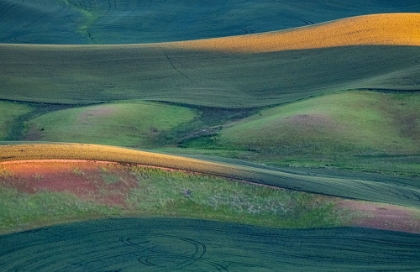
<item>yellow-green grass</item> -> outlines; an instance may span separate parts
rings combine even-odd
[[[160,216],[205,219],[275,227],[300,228],[325,227],[344,225],[352,218],[345,208],[336,206],[335,199],[301,192],[295,192],[243,183],[222,178],[183,172],[179,172],[133,166],[126,166],[105,164],[89,166],[89,170],[84,169],[82,163],[75,163],[79,172],[88,171],[82,177],[73,171],[66,174],[60,170],[59,164],[50,166],[48,162],[37,164],[49,169],[37,178],[22,176],[19,170],[8,175],[0,175],[0,220],[0,233],[33,228],[42,225],[48,225],[92,218],[115,217],[150,217]],[[51,187],[27,193],[21,185],[28,182],[37,183],[50,178],[58,172],[62,173],[71,188],[72,176],[78,175],[88,183],[100,183],[104,173],[115,179],[111,186],[124,188],[127,184],[123,177],[129,175],[137,180],[137,185],[120,196],[124,205],[103,202],[96,194],[106,196],[115,193],[111,187],[102,189],[98,192],[92,191],[92,198],[81,197],[71,192],[53,190],[53,188],[62,186],[51,183]],[[61,183],[60,178],[57,178],[56,183]]]
[[[274,45],[269,50],[255,45],[259,35],[225,38],[226,47],[217,48],[217,40],[210,39],[197,42],[118,45],[71,46],[67,45],[0,45],[0,62],[8,64],[0,66],[0,97],[24,101],[77,104],[129,99],[155,100],[231,108],[239,108],[281,104],[336,90],[356,88],[374,88],[404,90],[419,90],[420,63],[415,56],[420,55],[420,48],[418,39],[417,14],[391,14],[387,16],[370,16],[352,20],[346,20],[306,28],[263,35],[265,45]],[[374,26],[382,26],[388,22],[398,21],[398,25],[410,30],[399,33],[394,27],[389,35]],[[316,44],[317,40],[312,37],[314,33],[323,33],[322,39],[329,43],[305,48],[302,44]],[[362,32],[350,33],[345,42],[336,32],[348,27]]]
[[[163,138],[165,133],[193,120],[197,114],[194,110],[184,107],[148,102],[127,101],[127,102],[116,103],[74,108],[56,111],[42,115],[25,123],[28,128],[26,135],[26,140],[65,142],[92,143],[145,148],[155,147],[159,141],[165,141]]]
[[[185,171],[194,172],[240,180],[244,180],[256,183],[295,190],[327,195],[402,205],[410,207],[418,207],[418,195],[420,191],[416,182],[397,178],[391,179],[386,178],[380,179],[372,179],[368,176],[351,177],[345,176],[341,177],[339,172],[334,176],[320,176],[303,173],[291,173],[272,168],[226,163],[220,163],[163,154],[154,153],[109,146],[78,144],[66,144],[30,144],[4,145],[0,146],[0,161],[35,160],[59,159],[64,160],[83,160],[106,161],[161,167]]]
[[[296,149],[285,153],[316,154],[331,153],[331,151],[346,151],[360,153],[380,152],[402,154],[420,152],[420,127],[419,120],[420,94],[390,94],[366,91],[350,91],[310,99],[261,111],[260,113],[232,124],[221,133],[221,141],[236,142],[246,147],[270,151]]]
[[[120,211],[119,207],[109,207],[80,199],[76,196],[70,193],[62,193],[44,191],[33,194],[22,193],[14,189],[10,189],[0,186],[0,193],[1,198],[0,215],[1,220],[0,227],[0,232],[2,234],[30,229],[37,227],[75,221],[79,221],[108,216],[117,216]]]
[[[3,140],[9,136],[10,131],[12,128],[13,124],[19,116],[21,116],[28,113],[32,110],[31,107],[24,105],[11,102],[0,101],[0,141]]]
[[[419,119],[420,95],[416,93],[410,94],[385,93],[366,91],[351,91],[322,96],[286,105],[263,110],[260,113],[225,126],[219,133],[209,137],[201,137],[186,143],[186,147],[203,148],[207,146],[214,149],[241,150],[254,153],[260,160],[281,162],[297,166],[324,166],[338,164],[347,159],[356,156],[366,157],[371,156],[417,156],[420,152],[420,126]],[[412,162],[412,174],[419,170]]]

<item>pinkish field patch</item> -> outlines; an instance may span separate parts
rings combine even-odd
[[[100,105],[102,106],[97,106],[89,109],[83,112],[78,118],[77,122],[81,122],[82,123],[90,121],[90,120],[98,117],[100,118],[109,116],[114,114],[117,112],[115,106],[113,105]]]
[[[373,203],[371,202],[348,200],[342,200],[338,205],[355,213],[355,215],[350,224],[354,226],[364,227],[378,229],[398,231],[414,233],[420,233],[420,212],[412,210],[411,209],[394,205]]]
[[[125,201],[131,189],[138,187],[138,182],[134,175],[130,174],[127,168],[116,164],[108,163],[82,162],[27,162],[2,164],[2,172],[7,173],[0,177],[0,183],[7,187],[16,189],[19,191],[32,194],[42,191],[59,192],[70,192],[85,200],[93,201],[97,203],[122,206],[126,205]]]
[[[29,128],[24,138],[24,140],[29,141],[38,141],[42,140],[43,136],[42,130],[38,129],[32,124]]]
[[[289,125],[294,126],[311,128],[312,127],[333,128],[337,125],[336,123],[331,116],[325,114],[321,114],[315,113],[313,114],[303,114],[295,115],[287,117],[284,119]]]

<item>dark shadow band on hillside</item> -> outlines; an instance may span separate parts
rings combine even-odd
[[[62,107],[66,108],[67,107],[88,106],[99,105],[107,103],[112,101],[109,101],[99,102],[93,103],[93,102],[89,104],[81,103],[83,104],[77,104],[71,103],[71,104],[56,102],[42,102],[30,101],[26,101],[18,100],[14,99],[0,98],[0,101],[21,104],[36,107]]]
[[[369,91],[383,93],[391,93],[406,94],[419,93],[420,91],[420,89],[409,89],[411,90],[403,89],[390,89],[372,88],[356,88],[352,90],[367,91]]]
[[[181,145],[186,140],[204,135],[212,135],[221,130],[226,123],[238,120],[255,114],[260,108],[231,108],[210,107],[180,103],[160,101],[154,101],[152,102],[164,105],[181,107],[194,110],[198,115],[190,121],[177,126],[167,131],[162,131],[153,137],[154,141],[154,145],[160,146],[176,144]],[[25,102],[7,99],[0,99],[0,101],[7,102],[11,105],[24,105],[29,107],[30,111],[14,118],[9,124],[7,130],[9,131],[7,135],[0,140],[5,141],[34,141],[38,142],[39,138],[30,136],[29,133],[35,131],[28,126],[31,120],[42,115],[62,110],[74,108],[86,108],[90,106],[105,105],[110,105],[123,102],[119,101],[107,103],[93,103],[85,105],[70,104]],[[153,145],[142,148],[150,149]],[[135,103],[136,99],[128,102]],[[40,132],[45,129],[39,128]],[[131,147],[129,144],[124,146]],[[62,140],[53,140],[57,142]],[[77,139],[72,140],[77,142]]]
[[[10,122],[8,135],[3,138],[2,141],[18,141],[24,138],[25,123],[30,120],[44,114],[56,111],[61,110],[77,107],[81,105],[73,104],[55,103],[41,102],[21,101],[9,99],[0,99],[0,101],[4,102],[8,102],[16,104],[26,105],[30,108],[29,112],[19,116],[14,119],[13,122]],[[92,104],[83,105],[84,106],[103,104],[104,103],[90,103]]]
[[[70,104],[86,104],[135,99],[159,101],[214,107],[237,108],[248,108],[282,104],[329,92],[356,88],[416,90],[420,90],[419,61],[412,57],[420,55],[420,47],[410,46],[355,46],[255,54],[235,53],[223,53],[193,50],[186,50],[169,47],[162,51],[160,46],[129,45],[119,46],[40,46],[36,45],[14,46],[2,44],[0,48],[0,62],[5,64],[0,67],[0,98],[19,101]]]

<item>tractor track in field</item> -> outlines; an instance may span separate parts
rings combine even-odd
[[[162,47],[160,47],[164,54],[166,58],[175,71],[176,71],[180,74],[185,78],[189,80],[190,81],[194,81],[190,78],[176,67],[171,59],[164,48]]]
[[[43,144],[23,145],[8,145],[0,146],[0,150],[3,154],[0,159],[15,160],[50,159],[74,159],[108,161],[137,165],[168,168],[176,170],[188,171],[238,180],[245,180],[254,183],[292,190],[331,196],[408,206],[419,207],[420,188],[417,184],[400,179],[388,179],[384,180],[372,179],[368,177],[349,177],[331,176],[315,176],[305,173],[292,173],[283,171],[279,169],[266,169],[256,166],[242,166],[229,163],[220,163],[155,153],[95,145]],[[99,150],[107,155],[105,157],[98,155]],[[48,151],[54,149],[57,155],[52,154]],[[22,154],[32,154],[23,156]]]
[[[25,270],[60,271],[192,271],[250,271],[254,269],[273,271],[280,269],[288,271],[334,271],[341,269],[348,271],[414,271],[420,266],[420,235],[358,228],[302,229],[298,230],[276,229],[199,220],[175,219],[131,219],[99,220],[68,224],[0,236],[0,241],[3,246],[0,250],[0,264],[4,272]]]

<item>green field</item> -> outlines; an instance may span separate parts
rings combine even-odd
[[[417,271],[419,266],[420,192],[420,6],[417,0],[397,1],[356,0],[352,1],[184,0],[150,1],[0,0],[0,203],[0,267],[2,271],[222,271]]]
[[[420,102],[420,96],[416,93],[410,94],[388,93],[365,91],[352,91],[323,96],[264,110],[252,116],[228,125],[218,133],[205,139],[199,138],[187,144],[191,146],[200,147],[200,141],[207,140],[209,146],[219,149],[230,149],[247,151],[245,156],[249,156],[249,151],[254,152],[256,159],[266,163],[295,166],[330,167],[342,167],[357,168],[374,171],[391,171],[412,174],[418,173],[418,156],[420,152],[420,125],[418,121]],[[414,159],[410,164],[407,160],[403,166],[396,162],[394,168],[389,169],[389,159],[401,157],[410,157]],[[384,163],[378,163],[377,158],[382,158]],[[370,157],[374,160],[370,165],[368,161]],[[363,163],[356,163],[363,157]]]
[[[416,94],[387,94],[375,92],[348,92],[324,96],[273,108],[262,111],[258,114],[235,123],[221,133],[220,140],[240,147],[281,154],[316,154],[321,155],[335,153],[340,153],[346,156],[348,151],[361,154],[381,152],[399,154],[410,153],[417,154],[420,150],[419,136],[420,128],[415,117],[420,104],[420,96]]]
[[[353,174],[335,170],[322,171],[313,174],[309,168],[294,172],[294,168],[284,169],[273,168],[258,164],[246,164],[233,161],[227,163],[222,160],[216,161],[203,160],[151,152],[147,152],[122,148],[89,144],[37,144],[20,144],[0,146],[0,161],[43,160],[75,160],[106,161],[130,164],[161,167],[169,169],[194,172],[257,183],[276,187],[346,198],[401,205],[407,207],[418,207],[418,196],[420,192],[418,178],[408,178],[386,175],[371,176],[365,173]]]
[[[87,168],[81,163],[72,163],[71,169],[65,170],[62,163],[46,163],[44,167],[56,170],[42,174],[38,172],[26,177],[23,172],[10,170],[7,165],[0,167],[0,216],[2,220],[0,224],[0,233],[28,229],[36,225],[40,226],[90,218],[119,217],[134,216],[138,217],[151,216],[185,217],[277,227],[293,228],[306,227],[326,227],[344,225],[356,214],[336,206],[334,199],[301,192],[296,192],[253,185],[225,178],[184,172],[169,172],[164,170],[134,166],[114,165],[115,164],[96,165],[92,168]],[[99,187],[89,193],[70,189],[81,178],[85,184],[95,184]],[[57,189],[55,183],[48,183],[54,172],[60,172],[60,179],[66,179],[69,184],[67,188]],[[134,180],[133,186],[128,184]],[[36,186],[44,183],[51,185],[42,185]],[[113,198],[115,203],[110,202]]]
[[[250,271],[275,271],[281,269],[289,271],[358,271],[362,270],[377,271],[417,271],[420,264],[419,251],[420,236],[411,234],[359,228],[339,228],[299,230],[274,229],[235,224],[228,224],[211,221],[155,218],[147,218],[141,219],[127,218],[90,221],[76,224],[70,224],[34,230],[10,235],[0,236],[0,241],[4,246],[0,250],[0,262],[6,271],[15,271],[23,268],[33,270],[41,269],[45,271],[84,271],[88,270],[113,271]]]
[[[135,1],[127,0],[104,1],[70,0],[38,0],[34,3],[21,0],[10,1],[2,0],[0,4],[1,16],[0,27],[3,31],[0,35],[0,43],[82,44],[92,43],[107,44],[143,43],[173,41],[226,36],[286,29],[324,22],[340,18],[365,14],[389,12],[420,12],[420,6],[415,0],[408,0],[396,3],[388,1],[379,2],[374,0],[363,1],[359,0],[350,2],[313,0],[309,3],[303,0],[274,2],[270,1],[244,0],[225,1],[221,0],[206,1],[174,0]]]
[[[412,93],[364,91],[360,90],[334,93],[279,106],[265,108],[241,109],[220,109],[135,101],[130,101],[49,111],[39,116],[27,116],[26,120],[22,119],[20,130],[14,140],[89,143],[95,143],[156,150],[181,154],[208,154],[240,159],[280,166],[305,167],[328,167],[412,176],[419,176],[420,128],[418,121],[419,93]],[[13,105],[25,108],[25,103]]]
[[[356,88],[373,88],[403,90],[418,90],[418,72],[420,65],[413,56],[420,55],[420,47],[408,46],[351,46],[330,48],[284,51],[268,53],[228,53],[180,49],[175,45],[144,45],[74,46],[20,45],[0,44],[0,62],[9,64],[0,66],[0,79],[3,83],[0,87],[0,98],[22,101],[73,104],[83,104],[135,99],[163,101],[205,106],[229,108],[247,108],[288,103],[316,95]]]
[[[172,136],[170,132],[176,134],[176,129],[187,123],[192,121],[197,115],[195,111],[187,108],[154,103],[140,102],[133,101],[110,104],[106,104],[86,107],[74,108],[52,112],[33,119],[26,122],[27,129],[26,136],[22,140],[34,140],[38,141],[95,143],[145,148],[149,148],[166,142],[165,136],[170,137]]]

